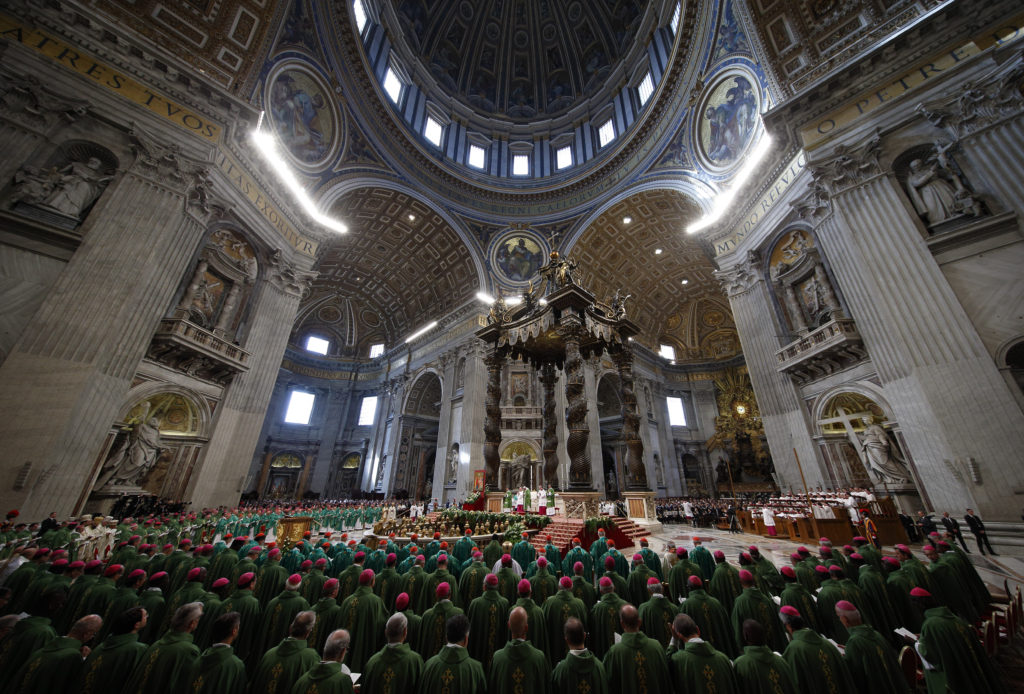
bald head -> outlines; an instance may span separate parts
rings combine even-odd
[[[508,614],[508,630],[513,639],[526,639],[526,632],[529,627],[526,611],[521,607],[517,607]]]
[[[746,645],[757,646],[761,646],[765,645],[766,639],[764,628],[759,622],[753,619],[746,619],[742,625],[742,631],[744,640]]]
[[[624,632],[631,633],[638,632],[640,627],[640,618],[637,608],[630,604],[625,604],[620,611],[620,622]]]
[[[289,635],[294,638],[303,639],[307,638],[315,623],[316,619],[316,612],[306,610],[298,613],[291,623]]]
[[[328,637],[324,647],[323,657],[325,661],[330,661],[339,662],[343,661],[350,644],[350,636],[349,632],[343,629],[338,629],[331,633]]]
[[[700,635],[700,631],[694,620],[687,614],[681,613],[675,616],[672,625],[672,631],[678,640],[687,641]]]
[[[83,617],[74,623],[67,635],[70,638],[75,639],[84,644],[92,640],[102,626],[102,619],[99,615],[91,614]]]

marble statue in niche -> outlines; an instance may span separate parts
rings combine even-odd
[[[447,460],[445,477],[445,481],[449,483],[454,483],[457,478],[457,473],[460,454],[460,446],[457,442],[452,444]]]
[[[864,417],[862,421],[866,427],[858,440],[853,442],[860,453],[865,464],[871,473],[885,483],[901,484],[910,482],[909,475],[904,463],[900,458],[898,450],[883,427],[875,422],[870,418]]]
[[[981,206],[965,184],[959,171],[947,153],[953,145],[936,143],[932,153],[924,159],[916,158],[910,162],[906,182],[908,194],[916,210],[929,227],[959,216],[980,216],[982,212]]]
[[[127,437],[123,442],[110,456],[104,464],[94,487],[98,489],[108,486],[127,486],[136,485],[155,463],[160,452],[159,421],[158,417],[149,417],[150,404],[147,400],[142,412],[131,427]]]
[[[89,208],[112,177],[102,173],[102,161],[97,157],[90,157],[86,162],[72,161],[60,171],[53,190],[40,205],[70,217],[81,218],[82,213]]]

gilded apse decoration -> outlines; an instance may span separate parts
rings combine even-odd
[[[760,99],[758,81],[751,73],[740,69],[730,72],[711,87],[699,110],[701,117],[698,122],[698,151],[704,164],[713,171],[724,172],[737,166],[753,141],[760,126]]]
[[[295,64],[280,70],[269,79],[266,97],[267,112],[278,140],[294,161],[304,168],[320,169],[328,163],[337,147],[339,117],[336,113],[331,92],[319,77]]]

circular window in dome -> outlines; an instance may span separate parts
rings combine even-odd
[[[759,84],[755,76],[746,69],[736,67],[727,71],[706,90],[695,121],[697,145],[696,149],[702,164],[713,173],[728,173],[739,165],[762,127],[760,115],[761,100]]]
[[[532,281],[546,261],[545,243],[531,233],[520,230],[514,230],[498,237],[490,250],[491,268],[504,280],[515,283],[523,283]]]
[[[265,97],[266,115],[281,147],[296,164],[305,169],[318,170],[329,165],[337,151],[340,140],[340,118],[332,93],[324,80],[305,65],[297,61],[288,61],[277,66],[268,78]]]

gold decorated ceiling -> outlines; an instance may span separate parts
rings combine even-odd
[[[335,353],[365,356],[370,343],[383,341],[389,348],[428,322],[440,318],[472,298],[479,289],[479,281],[470,251],[447,222],[419,201],[403,193],[381,188],[362,188],[346,194],[330,209],[330,214],[346,222],[350,231],[329,241],[316,267],[319,273],[301,307],[299,319],[293,337],[298,338],[321,327],[331,333],[338,345]]]
[[[650,191],[631,196],[608,209],[589,226],[570,251],[569,256],[580,264],[584,285],[601,301],[609,302],[617,288],[633,297],[627,302],[627,315],[642,328],[638,341],[656,351],[661,343],[675,347],[678,362],[727,359],[739,353],[740,349],[728,301],[713,275],[714,265],[695,237],[686,235],[685,227],[701,215],[696,206],[683,195],[673,191]],[[632,220],[628,225],[622,221],[628,215]]]

